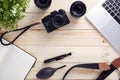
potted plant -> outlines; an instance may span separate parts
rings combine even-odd
[[[17,23],[26,16],[24,14],[26,10],[26,8],[27,8],[30,1],[31,0],[0,0],[0,27],[1,29],[10,30],[16,29],[18,26],[18,24]]]

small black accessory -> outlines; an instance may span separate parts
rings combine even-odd
[[[51,14],[47,16],[42,19],[42,23],[43,23],[48,33],[53,31],[61,27],[70,23],[70,22],[67,16],[65,11],[62,9],[58,10],[60,11],[55,11],[51,12]]]
[[[40,22],[34,23],[19,29],[16,29],[11,31],[7,31],[5,32],[0,36],[0,41],[2,45],[4,45],[4,46],[8,46],[14,43],[24,33],[30,28],[41,23]],[[6,35],[7,33],[10,33],[10,32],[22,31],[20,34],[17,35],[16,37],[10,42],[9,43],[4,43],[2,39],[4,37],[4,35]],[[23,31],[22,30],[23,30]]]
[[[66,54],[65,54],[55,57],[45,60],[44,63],[51,63],[49,62],[60,60],[68,56],[73,55],[70,53]]]
[[[70,10],[71,15],[75,17],[79,17],[83,16],[86,12],[86,6],[83,2],[79,1],[76,1],[71,5]]]
[[[40,70],[36,75],[37,78],[44,79],[48,79],[49,78],[59,69],[66,67],[66,65],[56,68],[47,67]]]
[[[47,9],[51,4],[52,0],[34,0],[36,6],[39,8],[43,9]]]

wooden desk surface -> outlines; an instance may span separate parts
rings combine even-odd
[[[37,58],[37,62],[35,66],[31,71],[27,77],[26,80],[37,80],[36,76],[35,76],[38,71],[42,68],[48,66],[55,67],[55,68],[66,64],[68,66],[67,67],[60,70],[55,73],[49,80],[61,80],[61,79],[68,68],[70,68],[72,65],[86,63],[93,63],[102,62],[111,63],[111,61],[119,56],[118,54],[98,31],[89,23],[85,17],[82,17],[78,19],[73,18],[70,14],[69,11],[70,5],[76,0],[53,0],[52,4],[49,9],[48,9],[45,11],[38,9],[34,4],[34,0],[31,0],[30,7],[27,9],[26,16],[19,24],[19,27],[24,27],[22,26],[28,25],[35,22],[41,22],[41,20],[41,19],[52,11],[55,10],[61,9],[61,8],[65,9],[70,19],[71,23],[53,32],[48,34],[44,28],[45,27],[41,24],[32,28],[22,35],[15,43],[17,45],[31,54]],[[74,69],[66,78],[66,79],[71,80],[95,80],[95,78],[99,75],[100,71],[94,70],[89,70],[80,68],[78,69]],[[68,52],[72,52],[72,56],[66,58],[62,60],[58,61],[48,64],[43,64],[43,62],[45,59],[60,55],[66,53],[70,53]],[[83,2],[85,2],[87,6],[87,12],[98,2],[101,0],[83,0]],[[118,74],[115,72],[109,76],[106,80],[118,80]],[[13,37],[15,37],[19,32],[16,33],[7,35],[5,38],[11,41]]]

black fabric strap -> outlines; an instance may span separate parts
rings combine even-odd
[[[62,80],[65,80],[66,75],[67,76],[67,74],[74,68],[82,67],[81,68],[88,68],[88,69],[98,69],[98,65],[95,64],[89,64],[89,65],[88,64],[78,64],[78,65],[75,65],[71,67],[70,69],[67,70],[67,72],[64,75],[63,77]],[[104,71],[100,75],[96,80],[103,80],[108,77],[112,72],[117,69],[112,64],[110,65],[110,70]],[[89,66],[90,65],[90,66]]]
[[[67,70],[67,71],[64,75],[62,79],[63,80],[65,80],[65,78],[70,71],[74,68],[81,68],[79,67],[83,68],[94,69],[99,69],[99,67],[97,63],[92,63],[94,64],[80,64],[72,66],[71,68]]]
[[[103,80],[109,76],[115,69],[116,71],[116,69],[111,63],[110,68],[112,69],[105,71],[104,71],[99,75],[101,76],[97,76],[99,77],[95,80]]]
[[[40,22],[36,22],[38,23],[34,23],[32,24],[19,29],[16,29],[11,31],[7,31],[3,33],[0,37],[0,41],[2,45],[7,46],[12,44],[25,32],[30,28],[33,26],[40,24]],[[8,33],[13,32],[20,31],[23,30],[22,32],[15,37],[12,41],[8,43],[4,43],[2,39],[3,39],[4,35],[6,35]]]

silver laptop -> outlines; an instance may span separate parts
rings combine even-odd
[[[116,48],[119,53],[120,51],[120,0],[101,0],[86,16],[91,23],[101,32],[112,45]]]

